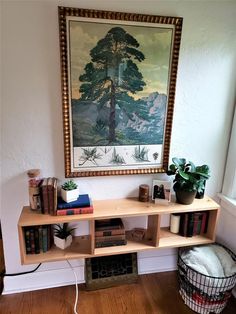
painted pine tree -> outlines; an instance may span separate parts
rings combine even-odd
[[[116,129],[119,119],[119,115],[126,115],[127,118],[132,120],[135,106],[140,106],[139,114],[147,118],[147,112],[141,108],[142,101],[134,99],[133,95],[142,90],[145,85],[142,74],[138,69],[137,62],[141,62],[146,58],[139,49],[139,44],[135,38],[120,27],[114,27],[108,31],[105,37],[99,40],[94,48],[90,50],[91,61],[85,65],[84,72],[79,78],[82,83],[80,87],[81,101],[92,101],[98,104],[100,110],[108,105],[109,113],[107,118],[104,122],[100,120],[96,123],[99,123],[98,127],[104,124],[107,130],[107,141],[110,146],[119,143],[117,138]]]

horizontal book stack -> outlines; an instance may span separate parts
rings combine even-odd
[[[111,219],[97,220],[95,222],[95,247],[97,248],[122,245],[128,244],[127,243],[124,226],[122,220],[119,218],[115,218]]]
[[[44,178],[41,183],[40,186],[41,209],[42,214],[47,214],[54,215],[56,214],[57,202],[57,179],[52,177],[48,177],[50,178]]]
[[[46,225],[40,226],[42,225],[39,226],[25,227],[24,230],[26,254],[35,254],[44,253],[48,251],[51,247],[53,243],[53,236],[52,225]]]
[[[201,212],[192,212],[180,214],[180,222],[179,233],[181,236],[190,237],[202,234],[207,232],[209,211],[203,211]]]
[[[83,195],[79,195],[78,199],[74,201],[68,203],[64,201],[61,197],[58,197],[56,215],[61,216],[65,215],[69,215],[86,214],[93,213],[93,207],[90,201],[89,195],[87,194],[81,194]]]

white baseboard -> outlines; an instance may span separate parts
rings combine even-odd
[[[4,287],[3,294],[10,294],[43,289],[58,287],[63,286],[71,285],[75,284],[75,279],[72,270],[68,267],[69,268],[53,269],[40,271],[40,267],[38,271],[28,274],[19,276],[9,277],[4,277]],[[139,274],[144,274],[176,270],[176,254],[175,250],[171,249],[167,249],[165,250],[157,250],[139,253],[138,256],[138,270]],[[83,263],[79,263],[79,266],[74,266],[75,271],[78,279],[79,284],[85,282],[84,273],[84,268]]]
[[[71,285],[75,283],[74,274],[70,268],[66,268],[64,269],[42,271],[39,270],[33,273],[18,276],[10,277],[4,277],[4,289],[2,294],[9,294],[37,290],[50,288]],[[78,280],[79,284],[84,282],[84,266],[74,267],[74,272],[75,270]]]

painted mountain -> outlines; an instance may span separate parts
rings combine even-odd
[[[136,145],[143,145],[162,144],[164,131],[167,102],[167,96],[164,94],[160,94],[157,92],[153,92],[147,97],[136,100],[130,97],[130,105],[126,108],[122,110],[116,104],[115,117],[116,124],[115,133],[115,142],[110,143],[108,139],[110,110],[108,105],[100,108],[98,103],[95,102],[72,99],[72,118],[73,140],[73,147],[96,146],[101,146]]]

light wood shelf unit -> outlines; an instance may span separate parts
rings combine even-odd
[[[39,214],[32,211],[27,206],[23,208],[18,224],[21,259],[22,264],[32,264],[42,262],[58,261],[68,259],[89,258],[97,256],[113,255],[162,248],[188,246],[215,242],[215,232],[220,208],[218,204],[209,197],[202,199],[197,199],[190,205],[184,205],[173,202],[167,206],[155,204],[152,202],[145,203],[139,202],[137,198],[93,201],[94,214],[71,215],[65,216],[54,216]],[[72,245],[65,250],[61,250],[53,246],[47,253],[33,254],[26,254],[24,235],[24,227],[55,224],[66,222],[79,222],[82,221],[88,221],[90,234],[78,237],[74,237]],[[113,218],[118,218],[137,217],[139,216],[147,216],[147,231],[146,240],[138,242],[131,239],[127,236],[128,241],[126,245],[99,248],[95,248],[94,244],[95,230],[94,231],[95,220]],[[208,228],[206,233],[202,235],[190,237],[185,237],[172,233],[166,228],[161,228],[160,225],[161,216],[166,214],[177,213],[195,212],[198,211],[209,211]]]

